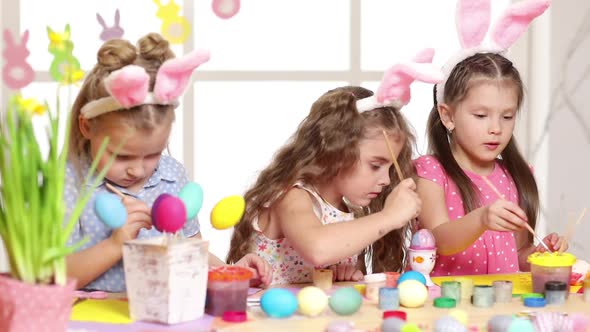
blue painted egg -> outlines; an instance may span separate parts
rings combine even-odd
[[[296,296],[291,292],[285,289],[279,288],[270,288],[262,295],[260,303],[262,309],[269,317],[276,318],[287,318],[294,314],[298,307],[298,302]]]
[[[188,182],[182,189],[179,193],[178,197],[184,202],[186,208],[187,214],[187,219],[192,219],[196,217],[202,206],[203,202],[203,191],[202,187],[198,184],[193,182]]]
[[[329,305],[332,310],[336,313],[340,315],[351,315],[358,311],[362,303],[362,297],[356,289],[352,287],[339,288],[330,298],[329,301]]]
[[[95,200],[95,206],[94,204],[95,211],[100,220],[106,225],[111,228],[114,229],[122,227],[125,223],[127,218],[127,211],[121,200],[121,198],[116,195],[111,193],[106,192],[98,194]]]
[[[530,320],[518,317],[512,321],[512,323],[507,331],[510,332],[534,332],[535,330],[534,326]]]
[[[422,273],[415,271],[408,271],[400,275],[398,281],[398,285],[402,283],[405,280],[415,280],[420,282],[425,285],[426,285],[426,279]]]

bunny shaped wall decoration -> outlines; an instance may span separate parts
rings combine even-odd
[[[4,29],[4,42],[6,46],[3,55],[5,60],[5,64],[2,70],[3,79],[7,87],[17,90],[24,88],[34,80],[34,71],[30,64],[26,63],[26,59],[30,54],[26,46],[29,38],[29,31],[25,30],[19,44],[14,39],[12,34],[8,29]]]
[[[96,15],[97,20],[103,29],[99,36],[100,40],[107,41],[111,39],[118,39],[123,37],[124,33],[124,29],[120,25],[120,14],[118,8],[115,13],[114,25],[112,27],[108,27],[105,22],[101,15],[98,12]]]
[[[66,24],[65,30],[63,33],[55,32],[49,27],[47,27],[48,36],[50,40],[48,51],[55,56],[50,67],[50,74],[55,80],[63,84],[72,84],[82,79],[84,74],[84,73],[81,69],[79,61],[73,54],[74,45],[70,38],[70,25]]]

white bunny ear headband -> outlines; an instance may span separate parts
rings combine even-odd
[[[444,80],[437,84],[437,103],[444,103],[444,87],[449,76],[456,65],[465,59],[478,53],[495,53],[502,54],[527,30],[531,22],[548,8],[551,0],[523,0],[510,5],[499,18],[491,31],[490,42],[486,43],[483,42],[489,29],[491,17],[491,0],[458,0],[456,12],[456,24],[459,39],[462,49],[448,60],[443,67]]]
[[[196,50],[181,57],[167,60],[160,67],[157,73],[153,92],[148,91],[150,77],[143,67],[135,65],[128,65],[109,74],[104,80],[105,87],[111,96],[91,101],[82,108],[81,113],[87,119],[93,118],[106,113],[122,109],[128,109],[135,106],[149,104],[179,106],[178,98],[184,93],[193,72],[197,67],[209,60],[210,56],[209,51]]]
[[[379,87],[374,95],[366,98],[360,99],[356,102],[356,107],[359,112],[369,111],[381,107],[391,107],[400,108],[409,103],[411,97],[410,90],[410,86],[413,81],[417,80],[428,83],[439,83],[443,78],[442,73],[440,69],[431,64],[434,53],[434,49],[424,49],[414,57],[414,61],[396,64],[385,72]]]

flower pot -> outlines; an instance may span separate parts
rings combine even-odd
[[[35,285],[22,282],[5,275],[0,275],[0,331],[19,332],[28,332],[32,331],[45,332],[43,331],[51,332],[66,331],[67,326],[70,316],[74,296],[75,280],[69,280],[66,286],[52,285]]]
[[[123,247],[123,259],[130,310],[132,320],[140,320],[171,324],[179,323],[199,319],[204,313],[208,271],[208,242],[196,238],[180,239],[159,237],[157,238],[127,241]]]

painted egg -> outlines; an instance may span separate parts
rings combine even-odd
[[[449,331],[466,332],[468,331],[464,324],[461,323],[452,317],[447,316],[443,316],[435,321],[434,327],[434,331]]]
[[[406,280],[414,280],[426,285],[426,279],[423,274],[417,271],[408,271],[401,274],[398,280],[398,284],[401,283]]]
[[[270,288],[261,296],[260,304],[262,309],[269,317],[276,318],[287,318],[294,314],[298,306],[297,298],[293,293],[285,289],[279,288]]]
[[[400,332],[422,332],[422,329],[417,325],[414,323],[407,323],[401,328]]]
[[[202,206],[203,202],[203,191],[202,187],[198,184],[193,182],[188,182],[182,189],[179,193],[178,196],[183,202],[186,208],[187,214],[187,219],[192,219],[196,217]]]
[[[426,229],[421,229],[415,233],[412,237],[410,245],[410,249],[434,249],[436,246],[434,237],[430,231]]]
[[[535,330],[534,326],[530,320],[518,317],[512,321],[512,322],[508,330],[506,331],[511,332],[534,332]]]
[[[355,330],[355,326],[354,322],[338,320],[334,320],[336,321],[333,321],[326,327],[325,332],[349,332],[360,331],[356,329]]]
[[[466,311],[459,309],[453,309],[449,311],[448,315],[453,318],[457,320],[459,322],[464,325],[467,325],[468,321],[468,315]]]
[[[214,207],[211,212],[211,223],[213,227],[220,230],[225,229],[232,227],[239,222],[243,215],[245,210],[245,203],[244,198],[238,195],[229,196],[219,201]]]
[[[362,297],[356,289],[352,287],[344,287],[346,288],[341,288],[332,294],[329,300],[329,305],[332,310],[336,313],[340,315],[351,315],[358,311],[362,303]]]
[[[300,290],[297,296],[298,301],[299,305],[299,311],[304,315],[312,317],[316,316],[323,312],[328,304],[328,298],[324,291],[317,287],[313,286],[307,286]]]
[[[167,194],[162,194],[157,198],[152,207],[152,222],[158,231],[162,232],[175,233],[183,227],[186,221],[186,215],[187,217],[186,209],[183,202],[180,198]]]
[[[508,330],[514,318],[512,315],[496,315],[489,319],[487,325],[487,330],[491,332],[509,331]]]
[[[127,211],[125,207],[122,202],[120,197],[116,195],[111,193],[106,192],[97,195],[95,202],[94,208],[97,215],[102,222],[109,227],[113,229],[120,228],[125,224],[127,217]]]
[[[406,280],[398,284],[399,296],[399,300],[401,305],[405,307],[411,308],[415,308],[423,306],[426,301],[428,297],[428,291],[425,285],[415,280]]]
[[[381,326],[381,331],[385,332],[389,332],[400,331],[405,324],[406,326],[406,321],[400,319],[395,317],[391,317],[391,318],[384,319]]]

